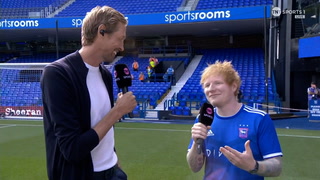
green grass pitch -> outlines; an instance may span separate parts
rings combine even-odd
[[[192,173],[189,169],[186,160],[187,147],[191,136],[190,129],[192,125],[172,124],[138,123],[132,123],[122,122],[116,124],[115,137],[116,135],[116,146],[121,165],[130,180],[198,180],[202,179],[203,171],[196,173]],[[43,180],[47,179],[46,173],[45,150],[42,121],[26,121],[0,120],[0,180]],[[320,178],[320,131],[285,129],[277,129],[284,155],[283,160],[283,171],[280,177],[272,178],[278,180],[315,180]]]

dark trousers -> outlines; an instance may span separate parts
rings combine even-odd
[[[171,85],[175,85],[175,79],[174,75],[168,75],[168,79],[171,84]]]
[[[123,170],[122,172],[122,168],[121,170],[117,165],[109,169],[99,172],[94,172],[93,179],[96,180],[127,180],[127,176]]]

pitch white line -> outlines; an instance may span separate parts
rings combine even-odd
[[[192,132],[189,130],[184,130],[168,129],[160,129],[144,128],[133,128],[119,127],[115,127],[115,129],[121,129],[134,130],[138,130],[155,131],[164,131],[169,132],[167,131],[176,132],[174,131],[179,132]],[[298,135],[294,135],[282,134],[278,134],[278,136],[283,137],[290,137],[305,138],[309,138],[320,139],[320,136],[312,136]]]
[[[7,126],[8,127],[19,127],[17,126],[22,127],[41,127],[44,125],[36,125],[22,124],[0,124],[0,128],[3,127]]]
[[[5,124],[1,125],[0,123],[0,128],[4,128],[13,127],[16,125],[10,124]]]
[[[155,131],[172,132],[191,132],[191,130],[186,130],[168,129],[164,129],[146,128],[137,128],[119,127],[115,127],[115,129],[124,130],[138,130],[151,131]],[[0,128],[17,127],[43,127],[43,125],[38,125],[20,124],[0,124]],[[289,137],[302,138],[319,139],[320,139],[320,136],[316,136],[298,135],[280,134],[277,135],[280,137]]]
[[[139,130],[154,131],[165,131],[169,132],[167,131],[176,132],[192,132],[189,130],[184,130],[168,129],[161,129],[145,128],[133,128],[119,127],[115,127],[115,129],[120,129],[135,130]]]
[[[305,138],[309,138],[320,139],[320,136],[310,136],[298,135],[294,135],[282,134],[278,134],[278,136],[287,137],[294,137]]]

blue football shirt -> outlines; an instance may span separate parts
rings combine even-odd
[[[233,165],[219,150],[220,147],[227,145],[241,152],[245,151],[244,143],[248,140],[250,140],[250,145],[254,158],[258,161],[283,155],[274,125],[269,115],[262,111],[245,105],[244,104],[236,115],[229,117],[220,117],[215,111],[214,116],[214,120],[208,133],[208,135],[204,142],[203,150],[206,157],[205,166],[205,174],[203,179],[208,180],[252,180],[260,180],[265,178],[254,174],[252,174]],[[192,147],[193,140],[191,138],[188,150]],[[199,121],[197,116],[195,123]]]

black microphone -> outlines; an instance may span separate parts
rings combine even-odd
[[[205,125],[206,126],[210,126],[212,124],[213,120],[213,114],[214,116],[213,110],[213,106],[210,104],[206,102],[204,102],[200,110],[199,118],[199,122]],[[203,143],[204,139],[199,138],[199,139],[196,140],[197,148],[197,153],[200,154],[201,154]]]
[[[124,93],[128,92],[128,87],[132,85],[132,77],[129,69],[126,64],[116,64],[114,68],[115,70],[114,72],[115,80],[117,84],[118,88],[120,88],[121,89],[123,94],[126,94]],[[133,113],[131,112],[127,115],[131,118],[133,118]]]

